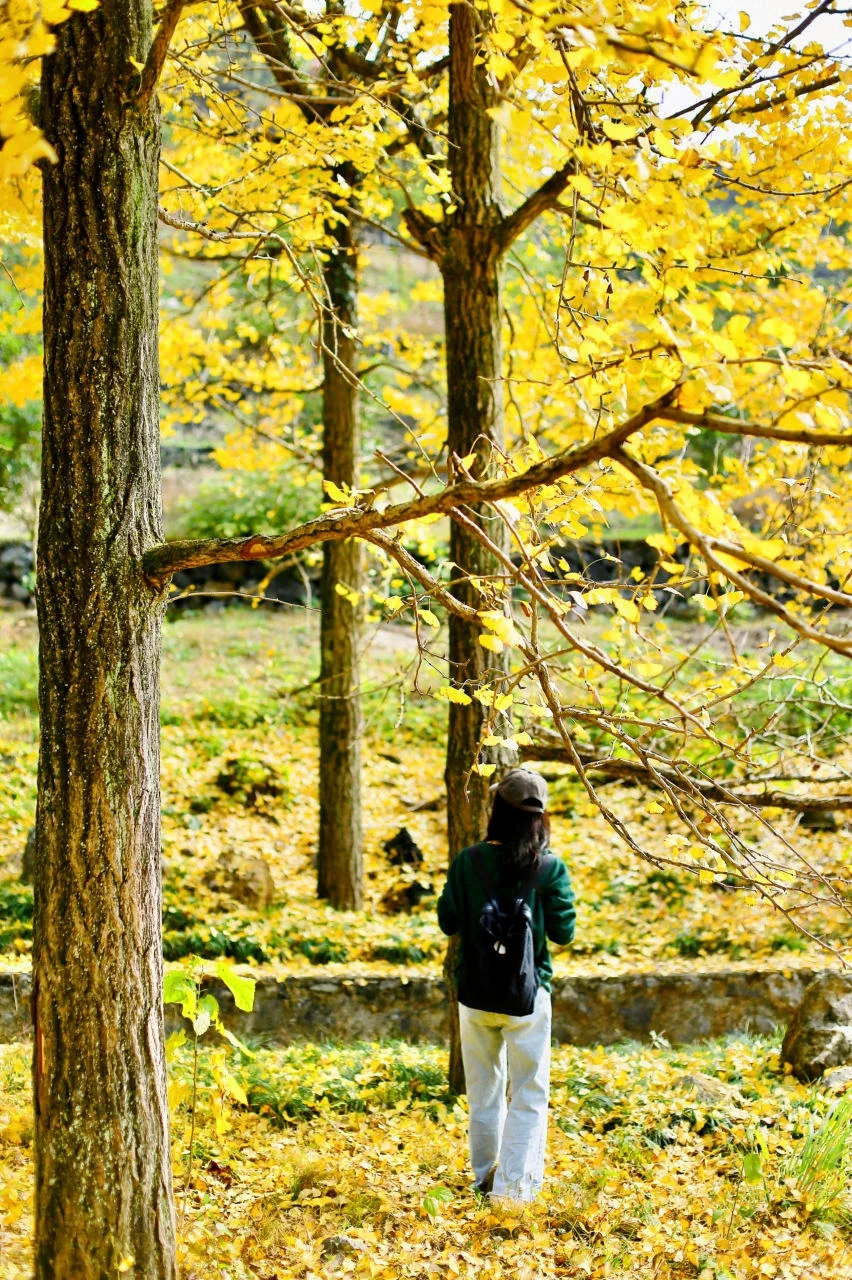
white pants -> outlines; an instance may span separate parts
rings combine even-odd
[[[532,1014],[521,1017],[482,1011],[459,1005],[462,1054],[469,1106],[469,1130],[471,1162],[476,1183],[482,1183],[494,1169],[493,1195],[520,1201],[531,1201],[542,1187],[549,1092],[551,1021],[551,993],[540,987]],[[507,1107],[507,1068],[509,1092]]]

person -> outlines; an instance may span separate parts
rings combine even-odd
[[[575,924],[574,897],[567,868],[560,858],[547,854],[550,831],[547,784],[539,773],[519,767],[508,772],[496,789],[485,841],[461,851],[452,862],[438,904],[438,921],[445,935],[460,935],[456,969],[462,1054],[469,1105],[470,1156],[477,1191],[523,1203],[534,1199],[542,1186],[549,1096],[552,967],[547,941],[565,945],[573,940]],[[481,915],[493,891],[500,902],[511,903],[521,896],[530,908],[535,975],[533,1011],[524,1015],[492,1011],[501,1004],[501,992],[488,989],[475,962]]]

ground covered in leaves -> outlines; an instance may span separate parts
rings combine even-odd
[[[365,856],[368,883],[363,914],[335,913],[314,898],[317,826],[316,621],[307,611],[234,609],[216,614],[179,615],[165,627],[163,677],[164,945],[167,961],[195,953],[288,970],[327,966],[332,971],[438,970],[445,945],[435,922],[434,896],[442,884],[447,858],[442,775],[446,706],[428,693],[445,681],[439,664],[419,664],[409,629],[377,626],[365,651]],[[551,781],[554,849],[568,860],[579,901],[575,945],[556,959],[557,973],[744,961],[774,957],[781,965],[829,958],[744,889],[720,880],[707,886],[678,868],[650,866],[626,850],[562,766],[541,766]],[[34,818],[37,750],[36,638],[34,613],[11,610],[0,613],[0,756],[6,784],[0,794],[0,951],[25,962],[30,944],[31,891],[16,882],[21,853]],[[645,845],[667,856],[668,819],[654,800],[637,788],[610,786],[605,794],[613,809],[640,833]],[[822,866],[848,877],[851,844],[844,829],[805,833],[799,828],[795,839]],[[271,874],[267,906],[246,905],[229,892],[227,866],[263,859]],[[424,856],[422,864],[394,866],[383,846],[405,826]],[[849,921],[813,913],[808,926],[842,947]],[[797,820],[776,815],[781,831]]]
[[[185,1045],[170,1063],[174,1166],[179,1215],[180,1261],[183,1280],[318,1280],[351,1274],[386,1280],[464,1275],[525,1280],[576,1277],[735,1280],[769,1277],[840,1280],[852,1277],[848,1152],[852,1096],[799,1084],[778,1069],[776,1042],[741,1038],[684,1048],[627,1044],[606,1050],[563,1048],[555,1050],[547,1180],[541,1201],[525,1211],[477,1199],[466,1166],[466,1105],[446,1091],[446,1054],[437,1048],[396,1043],[256,1049],[252,1057],[201,1045],[192,1164],[189,1160],[192,1050]],[[29,1045],[0,1047],[0,1277],[13,1280],[28,1276],[32,1177]]]

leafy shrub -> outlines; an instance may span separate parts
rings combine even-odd
[[[41,405],[32,401],[21,409],[5,403],[0,403],[0,510],[14,510],[26,486],[35,482],[38,475],[40,456]]]
[[[370,955],[372,959],[383,961],[393,964],[418,964],[427,959],[427,952],[415,943],[407,942],[397,937],[388,942],[375,944],[371,949]]]
[[[785,931],[773,936],[769,941],[770,949],[774,952],[784,950],[796,952],[803,952],[807,950],[808,946],[808,941],[802,934],[798,933]]]
[[[699,929],[694,931],[687,929],[678,933],[674,939],[672,945],[677,954],[686,958],[693,958],[701,954],[706,954],[732,951],[732,944],[726,929],[721,930],[714,934],[705,933]]]
[[[313,964],[321,965],[331,963],[337,963],[345,961],[349,955],[349,949],[344,943],[321,937],[305,937],[289,942],[290,948],[293,952],[303,955]]]
[[[203,926],[190,930],[179,930],[166,929],[163,936],[163,956],[166,961],[175,961],[191,955],[207,959],[227,958],[243,963],[253,961],[262,963],[271,958],[262,944],[249,934],[238,929],[231,931],[227,925],[217,927]]]
[[[33,893],[31,887],[14,882],[0,883],[0,922],[7,923],[13,922],[28,923],[32,921],[33,909]]]
[[[226,471],[202,484],[196,492],[180,504],[174,536],[200,538],[245,536],[265,530],[278,532],[319,515],[323,497],[318,476],[315,483],[291,467],[258,472]]]

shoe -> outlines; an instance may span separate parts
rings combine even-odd
[[[495,1164],[486,1176],[480,1181],[475,1183],[475,1191],[483,1196],[487,1196],[491,1194],[493,1187],[494,1178],[497,1166]]]

